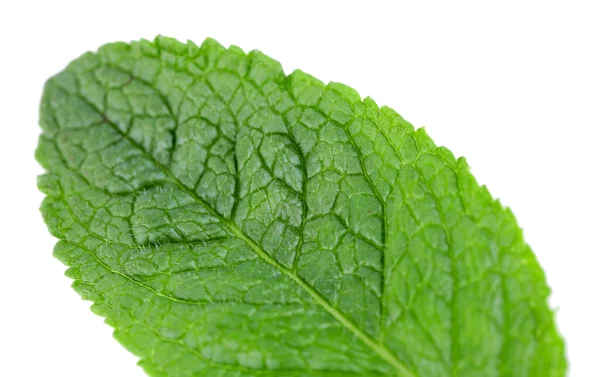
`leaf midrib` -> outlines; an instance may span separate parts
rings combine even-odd
[[[136,148],[158,168],[176,185],[191,196],[199,203],[203,205],[211,214],[217,218],[236,236],[246,242],[259,257],[289,277],[301,287],[321,306],[341,324],[398,371],[400,377],[419,377],[402,362],[384,345],[376,341],[340,312],[334,307],[317,291],[289,269],[282,265],[265,252],[259,245],[244,233],[233,223],[229,221],[217,212],[200,197],[197,193],[186,186],[178,179],[173,174],[168,168],[159,162],[137,142],[124,132],[115,124],[99,109],[85,97],[77,93],[79,97],[102,116],[104,122]]]

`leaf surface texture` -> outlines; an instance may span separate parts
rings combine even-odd
[[[464,159],[456,159],[448,149],[436,146],[422,129],[417,130],[390,108],[377,106],[370,98],[363,100],[352,88],[336,83],[325,84],[298,70],[286,76],[277,62],[254,50],[247,55],[237,47],[226,49],[211,39],[198,46],[161,37],[152,42],[113,43],[80,57],[46,83],[41,108],[42,133],[36,157],[48,171],[38,181],[46,196],[41,209],[52,234],[59,238],[54,254],[66,264],[75,289],[115,330],[115,338],[136,355],[147,374],[157,377],[221,376],[324,377],[381,376],[420,377],[565,376],[564,347],[547,304],[548,290],[543,273],[511,214],[474,180]]]

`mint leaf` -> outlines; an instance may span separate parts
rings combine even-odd
[[[362,100],[354,90],[335,82],[326,85],[299,70],[286,77],[278,63],[256,51],[246,54],[237,47],[226,49],[209,39],[200,47],[160,37],[153,42],[114,43],[82,56],[46,83],[41,108],[42,135],[36,157],[48,172],[39,179],[40,189],[47,194],[41,210],[52,234],[60,239],[54,255],[68,265],[74,288],[115,330],[115,338],[141,359],[140,364],[150,376],[271,376],[275,377],[392,376],[412,377],[449,376],[565,376],[564,347],[547,304],[548,290],[543,274],[511,214],[475,182],[463,157],[458,159],[387,107],[380,108],[369,98]]]

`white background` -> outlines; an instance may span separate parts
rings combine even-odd
[[[43,82],[75,57],[106,42],[154,37],[158,33],[199,43],[209,35],[226,45],[235,44],[247,51],[257,48],[281,62],[288,73],[297,67],[325,81],[340,81],[373,98],[379,105],[390,105],[416,126],[424,126],[435,141],[468,159],[476,178],[513,210],[546,272],[553,291],[550,304],[558,310],[558,324],[567,341],[572,377],[600,376],[598,364],[600,331],[600,237],[599,137],[600,119],[600,11],[592,1],[498,1],[399,2],[367,1],[278,1],[142,2],[97,0],[68,3],[57,1],[2,1],[0,7],[0,266],[0,376],[55,376],[68,377],[143,376],[133,357],[112,339],[111,330],[70,287],[71,281],[62,275],[65,267],[50,255],[55,241],[48,234],[37,209],[43,197],[36,189],[36,175],[42,172],[33,158],[38,132],[37,113]]]

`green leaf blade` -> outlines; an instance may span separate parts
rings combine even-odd
[[[423,130],[416,130],[392,110],[361,98],[354,90],[337,83],[326,85],[299,70],[286,77],[278,63],[258,52],[245,53],[236,47],[226,49],[210,39],[199,47],[160,37],[154,41],[108,44],[95,54],[86,53],[46,84],[41,110],[42,135],[36,157],[48,171],[38,183],[47,196],[41,208],[52,234],[61,239],[54,254],[68,266],[75,288],[115,330],[115,338],[141,358],[140,364],[152,376],[406,376],[565,376],[564,346],[547,305],[549,288],[512,215],[475,182],[464,159],[456,159],[447,149],[436,147]]]

